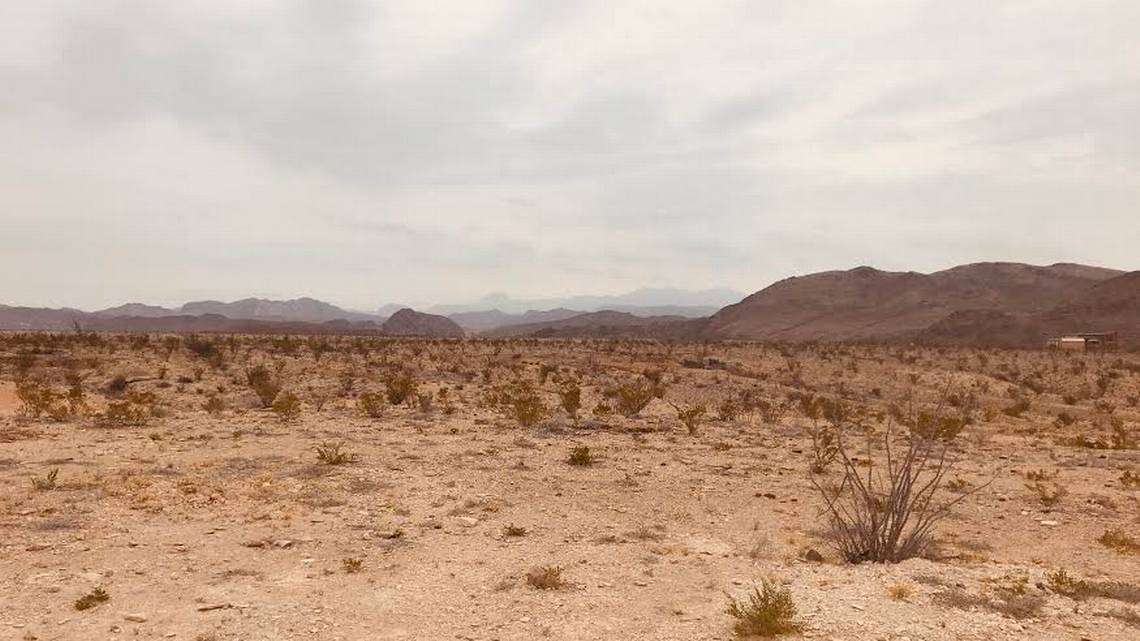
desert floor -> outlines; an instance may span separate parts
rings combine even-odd
[[[724,606],[767,576],[790,589],[806,639],[1140,639],[1140,553],[1126,542],[1140,540],[1140,449],[1140,356],[851,346],[672,345],[640,341],[464,341],[218,337],[188,346],[174,337],[50,336],[0,335],[0,639],[620,639],[731,639],[734,631]],[[823,502],[811,483],[812,422],[795,399],[809,393],[845,400],[881,433],[894,405],[945,409],[948,393],[973,419],[953,441],[954,466],[941,497],[966,496],[937,528],[938,546],[924,556],[895,564],[848,564],[829,546]],[[78,380],[83,404],[66,416],[32,418],[17,392],[17,379],[64,392]],[[247,370],[265,363],[281,386],[301,398],[300,416],[285,419],[262,405],[247,383]],[[535,425],[523,426],[488,394],[518,380],[533,386],[547,410]],[[357,406],[362,392],[381,391],[397,372],[413,378],[419,396],[369,417]],[[635,417],[607,411],[616,388],[652,380],[658,395]],[[582,409],[576,422],[559,408],[558,388],[571,379],[582,385]],[[527,583],[528,571],[559,565],[566,585],[545,591]],[[339,443],[352,460],[336,465],[318,461],[316,447]],[[708,409],[690,434],[672,404]],[[1060,568],[1094,589],[1072,594],[1056,584]],[[139,405],[129,421],[107,418],[114,402]],[[98,587],[111,598],[81,611],[75,603]],[[571,448],[587,446],[595,461],[571,466]],[[817,478],[838,480],[843,468],[834,462]],[[1124,535],[1114,548],[1099,541],[1107,531]],[[749,397],[737,413],[724,402]]]

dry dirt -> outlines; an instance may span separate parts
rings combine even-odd
[[[625,341],[433,341],[338,338],[318,361],[309,345],[268,337],[219,338],[212,353],[199,356],[172,339],[119,336],[32,338],[0,335],[0,580],[0,639],[168,638],[194,640],[347,639],[731,639],[734,631],[724,605],[766,576],[790,588],[807,639],[1136,639],[1140,634],[1140,555],[1097,543],[1107,529],[1140,538],[1138,490],[1123,474],[1140,472],[1139,356],[845,346],[679,345]],[[939,547],[928,557],[895,564],[847,564],[828,546],[822,503],[809,478],[809,421],[794,403],[774,415],[756,411],[719,418],[721,401],[747,389],[772,405],[808,391],[847,400],[881,431],[891,404],[933,406],[948,390],[977,399],[972,422],[953,442],[958,465],[948,478],[975,489],[938,528]],[[81,376],[88,409],[59,421],[26,416],[12,381],[35,380],[64,392],[69,372]],[[287,421],[261,407],[246,383],[246,368],[264,362],[304,401],[300,417]],[[389,406],[378,419],[363,415],[356,399],[399,370],[410,372],[432,404]],[[541,391],[548,416],[526,428],[487,401],[488,389],[516,380],[532,381]],[[664,393],[635,417],[593,412],[613,386],[645,378],[644,371],[660,372]],[[112,425],[99,418],[122,393],[106,391],[117,375],[136,380],[127,389],[152,393],[143,425]],[[1112,597],[1071,598],[1057,592],[1047,575],[1062,568],[1074,577],[1117,585]],[[582,412],[577,425],[558,409],[557,380],[582,382]],[[1050,507],[1031,489],[1026,476],[1041,469],[1068,492]],[[568,586],[541,591],[526,583],[529,569],[559,565]],[[707,404],[709,412],[691,435],[670,405]],[[315,447],[338,442],[356,458],[342,466],[319,463]],[[598,459],[590,466],[568,464],[570,449],[585,445]],[[98,587],[110,600],[77,611],[76,601]],[[1133,440],[1108,447],[1112,416]],[[202,409],[209,394],[217,394],[227,408],[218,416]],[[1016,396],[1030,401],[1020,418],[1005,414]],[[56,469],[55,487],[35,488]],[[842,470],[833,464],[824,475],[837,480]],[[508,525],[526,529],[522,536],[507,536]]]

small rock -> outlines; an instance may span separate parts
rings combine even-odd
[[[822,563],[824,560],[822,554],[815,549],[811,547],[804,555],[804,560],[815,563]]]
[[[142,614],[134,613],[123,615],[123,619],[129,622],[142,623],[147,621],[146,615]]]
[[[479,522],[478,519],[471,517],[460,517],[456,520],[458,520],[459,524],[465,527],[473,527],[477,526]]]

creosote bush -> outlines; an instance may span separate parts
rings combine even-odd
[[[263,408],[271,408],[281,389],[279,384],[266,366],[262,365],[258,365],[246,371],[247,382],[258,397]]]
[[[733,628],[737,638],[769,637],[800,632],[804,626],[796,620],[797,612],[790,590],[773,580],[764,578],[760,586],[754,586],[747,599],[737,600],[729,596],[729,602],[725,612],[736,620]]]
[[[292,421],[296,419],[300,416],[302,407],[301,399],[293,392],[287,391],[279,394],[272,404],[272,411],[283,421]]]
[[[379,418],[383,415],[386,405],[385,396],[376,392],[367,392],[360,395],[358,399],[358,406],[364,415],[371,418]]]
[[[507,416],[517,422],[520,426],[529,427],[536,424],[546,416],[547,409],[535,387],[528,380],[520,379],[507,385],[501,386],[491,391],[488,395],[488,401]]]
[[[572,420],[577,421],[578,417],[578,413],[581,407],[581,388],[578,382],[573,380],[566,380],[560,386],[558,392],[561,407]]]
[[[386,393],[387,398],[390,404],[395,405],[400,405],[407,402],[411,402],[416,400],[417,381],[410,374],[406,373],[400,373],[390,377],[385,381]]]
[[[571,465],[580,466],[589,466],[595,463],[597,459],[590,450],[588,446],[577,446],[571,449],[567,462]]]
[[[625,417],[636,417],[655,397],[655,389],[649,382],[637,381],[620,385],[616,390],[616,410]]]

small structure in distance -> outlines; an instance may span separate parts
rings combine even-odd
[[[1047,348],[1077,351],[1104,351],[1114,349],[1117,343],[1117,332],[1091,332],[1087,333],[1076,333],[1048,338]]]

